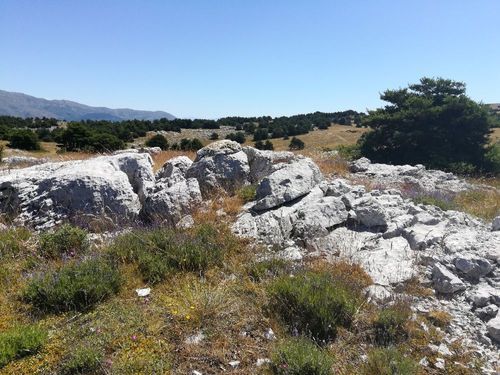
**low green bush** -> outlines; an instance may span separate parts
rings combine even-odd
[[[60,373],[64,375],[89,374],[104,374],[102,363],[104,356],[104,351],[98,346],[86,345],[82,345],[72,349],[70,355],[63,363]]]
[[[290,261],[285,260],[281,258],[272,258],[261,261],[258,261],[251,264],[248,269],[248,273],[251,278],[255,281],[261,281],[266,278],[270,277],[274,277],[281,276],[288,274],[292,269],[292,265]]]
[[[241,199],[246,203],[255,200],[256,194],[256,186],[254,185],[246,185],[248,186],[244,186],[237,191],[237,196]]]
[[[297,338],[287,340],[278,345],[277,349],[273,353],[271,364],[271,369],[274,374],[281,375],[326,375],[333,374],[332,370],[333,358],[323,349],[305,338]]]
[[[335,338],[338,326],[349,326],[357,309],[361,302],[361,297],[346,285],[339,281],[334,279],[329,272],[319,272],[303,271],[293,277],[283,276],[276,279],[268,288],[271,310],[275,312],[291,330],[300,332],[316,340],[327,341]]]
[[[363,369],[363,373],[367,375],[416,375],[418,372],[418,366],[414,360],[408,357],[406,357],[395,348],[389,348],[373,349],[368,355],[368,359]]]
[[[220,265],[225,252],[231,245],[231,238],[226,237],[210,224],[204,224],[187,231],[182,231],[165,228],[150,230],[137,230],[117,238],[110,248],[110,254],[112,258],[124,262],[137,262],[140,271],[145,281],[153,283],[161,281],[173,273],[180,271],[196,272],[202,274],[211,266]]]
[[[401,303],[397,303],[394,305],[383,309],[378,312],[373,324],[375,332],[375,340],[378,345],[391,345],[397,343],[398,340],[406,338],[407,334],[404,326],[408,319],[411,311]]]
[[[413,199],[414,203],[417,204],[432,205],[438,207],[444,211],[451,210],[453,210],[457,208],[455,203],[446,199],[435,197],[428,195],[421,195],[423,196],[418,196],[414,198]]]
[[[34,354],[38,352],[46,341],[47,337],[46,331],[35,325],[20,325],[0,333],[0,368],[4,366],[15,359]]]
[[[55,258],[72,252],[76,254],[84,252],[88,248],[89,244],[86,231],[77,227],[65,224],[53,232],[45,233],[40,236],[40,245],[39,245],[41,253],[46,257]]]
[[[336,149],[341,157],[345,159],[350,161],[358,159],[362,157],[360,147],[357,143],[352,145],[341,145],[336,148]]]
[[[118,292],[121,284],[121,278],[117,268],[104,259],[98,258],[84,260],[80,262],[72,262],[65,265],[60,269],[56,271],[47,273],[33,278],[28,284],[23,294],[23,299],[41,311],[50,312],[55,312],[73,310],[86,310],[102,300]]]
[[[31,234],[29,230],[25,228],[17,227],[19,228],[13,228],[0,231],[0,259],[3,259],[8,256],[14,257],[24,252],[27,248],[27,241],[31,239]]]
[[[156,134],[151,138],[146,141],[145,145],[148,147],[158,147],[162,149],[163,150],[168,150],[169,146],[168,140],[164,136],[160,134]]]
[[[9,137],[10,142],[8,146],[11,148],[31,151],[40,150],[41,148],[37,134],[29,129],[15,129],[10,132]]]

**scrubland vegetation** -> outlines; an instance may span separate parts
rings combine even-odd
[[[328,264],[320,260],[295,263],[277,258],[233,236],[225,223],[209,212],[197,216],[197,223],[192,229],[138,228],[98,245],[89,245],[87,232],[67,225],[39,236],[21,228],[1,230],[0,349],[0,372],[8,374],[52,373],[63,374],[98,373],[120,374],[153,373],[188,373],[194,369],[203,373],[332,374],[416,374],[418,360],[425,355],[432,356],[426,345],[440,339],[439,329],[449,324],[449,318],[438,312],[414,316],[403,301],[394,301],[378,308],[365,299],[363,289],[372,283],[370,277],[358,266],[347,261]],[[151,287],[151,295],[139,298],[134,289]],[[475,372],[451,365],[449,373],[466,374]],[[252,198],[253,190],[249,188],[241,194],[240,203]],[[458,343],[453,356],[465,355]],[[431,328],[423,331],[422,321]],[[230,361],[240,361],[232,367]]]

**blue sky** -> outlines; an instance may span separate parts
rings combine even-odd
[[[487,102],[500,102],[500,0],[347,0],[343,1],[303,0],[47,0],[0,0],[0,89],[21,92],[50,99],[68,99],[91,105],[168,111],[179,117],[213,118],[228,115],[286,115],[316,111],[332,111],[348,109],[364,110],[380,106],[379,95],[382,90],[408,85],[423,76],[441,76],[466,82],[470,97]]]

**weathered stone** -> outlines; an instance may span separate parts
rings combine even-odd
[[[388,214],[385,208],[376,200],[372,196],[368,196],[357,199],[353,202],[353,206],[352,208],[356,215],[358,221],[367,227],[387,226],[388,220],[389,219]]]
[[[129,153],[113,156],[102,156],[94,159],[43,164],[39,166],[15,170],[0,173],[0,210],[14,218],[15,223],[42,229],[53,226],[64,220],[74,221],[82,225],[91,220],[109,219],[114,222],[130,222],[136,219],[141,207],[141,203],[145,198],[146,190],[155,184],[150,155]]]
[[[471,255],[465,255],[456,257],[454,262],[455,268],[460,271],[468,278],[474,280],[478,280],[482,277],[488,274],[493,270],[493,266],[488,260],[478,257]]]
[[[439,292],[445,294],[451,294],[460,291],[465,290],[466,288],[465,284],[456,276],[444,266],[440,264],[436,264],[434,267],[432,272],[433,276],[434,288]]]
[[[487,324],[487,329],[489,334],[496,342],[500,343],[500,315],[497,315],[495,318],[490,320]]]
[[[254,210],[259,211],[266,210],[277,207],[285,203],[290,202],[309,193],[313,187],[317,185],[323,178],[319,169],[310,159],[302,158],[289,164],[283,164],[280,169],[275,171],[261,181],[257,188],[256,195],[257,200],[253,207]]]
[[[224,190],[233,193],[242,186],[249,183],[249,176],[250,170],[246,153],[243,152],[241,147],[237,142],[226,140],[221,140],[213,143],[199,150],[198,151],[195,161],[187,171],[186,178],[197,178],[201,191],[205,196],[217,190]]]

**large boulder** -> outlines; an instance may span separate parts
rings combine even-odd
[[[293,201],[308,194],[313,188],[323,180],[323,175],[315,163],[310,158],[299,158],[287,163],[280,163],[279,168],[266,177],[264,177],[258,186],[256,192],[256,203],[252,206],[255,211],[262,211],[281,206],[282,204]]]
[[[129,222],[135,220],[140,211],[142,202],[145,198],[145,191],[154,185],[154,177],[151,158],[146,154],[123,154],[114,156],[104,156],[86,160],[49,163],[38,166],[0,173],[0,210],[13,218],[15,223],[31,226],[40,229],[47,228],[66,220],[82,222],[87,220],[104,219],[115,222]]]
[[[206,196],[215,191],[220,190],[224,190],[233,193],[240,187],[249,183],[249,179],[250,169],[246,152],[242,152],[242,147],[236,142],[228,140],[222,140],[213,143],[199,150],[194,162],[187,171],[186,178],[196,178],[200,186],[202,193]]]
[[[142,212],[143,216],[149,220],[163,222],[168,225],[175,226],[187,215],[191,214],[202,202],[202,197],[198,181],[194,178],[186,178],[186,173],[192,163],[190,159],[184,156],[180,156],[169,160],[160,170],[157,174],[157,179],[155,187],[150,190],[144,203]]]

